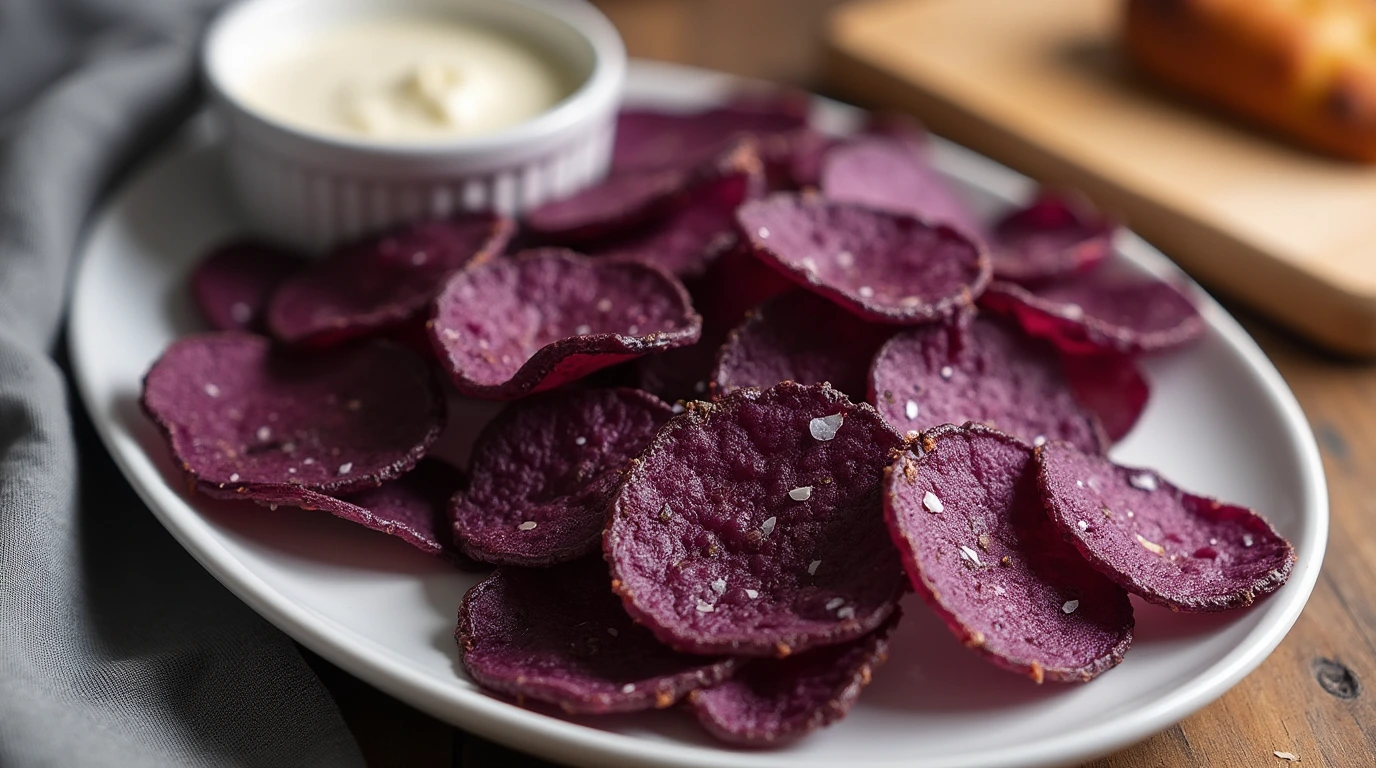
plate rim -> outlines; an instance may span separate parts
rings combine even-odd
[[[95,407],[100,403],[79,335],[87,323],[81,299],[91,289],[86,257],[98,234],[111,224],[117,203],[152,172],[186,155],[191,148],[177,141],[147,158],[97,206],[78,248],[66,343],[78,393],[105,448],[137,494],[182,547],[239,599],[296,641],[377,688],[458,727],[541,757],[584,765],[751,766],[792,766],[798,757],[787,752],[746,752],[681,743],[673,744],[590,728],[570,721],[519,708],[477,690],[457,693],[408,665],[395,652],[350,630],[279,592],[229,552],[213,529],[166,480],[132,434]],[[994,765],[1023,768],[1090,759],[1142,740],[1212,703],[1263,662],[1276,648],[1301,614],[1317,581],[1327,544],[1329,524],[1327,483],[1315,437],[1296,398],[1276,368],[1238,322],[1162,254],[1134,233],[1124,231],[1117,245],[1135,262],[1160,275],[1181,278],[1193,289],[1207,321],[1247,365],[1277,413],[1297,455],[1302,486],[1301,517],[1313,532],[1287,587],[1287,604],[1265,617],[1244,642],[1189,683],[1137,710],[1129,723],[1110,721],[1024,746],[926,759],[920,755],[868,763],[872,765],[927,765],[954,768]],[[631,68],[641,77],[676,80],[685,85],[715,88],[750,84],[748,80],[704,69],[636,60]],[[944,165],[980,167],[982,175],[999,174],[1026,184],[1021,174],[938,137],[933,144]]]

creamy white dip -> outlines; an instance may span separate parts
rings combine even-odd
[[[556,63],[523,41],[491,29],[441,17],[400,16],[355,21],[326,28],[290,47],[268,53],[233,87],[236,96],[248,107],[283,123],[315,133],[401,143],[432,141],[494,133],[544,113],[571,93],[575,85]]]

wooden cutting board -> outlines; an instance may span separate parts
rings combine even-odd
[[[1337,351],[1364,356],[1376,355],[1376,168],[1322,157],[1158,90],[1134,74],[1119,52],[1116,40],[1118,0],[868,0],[843,7],[829,20],[827,78],[834,92],[865,105],[895,107],[916,114],[933,130],[1040,180],[1079,188],[1168,254],[1213,291],[1248,304],[1307,337]]]

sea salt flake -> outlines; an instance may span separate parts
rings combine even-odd
[[[575,437],[575,444],[579,446],[583,446],[587,443],[587,439],[583,436]]]
[[[265,426],[262,426],[257,429],[256,434],[257,439],[262,442],[265,442],[269,440],[271,436],[271,431],[269,427]]]
[[[303,464],[306,465],[313,465],[316,461],[312,458],[307,458],[303,460]]]
[[[1079,520],[1076,524],[1078,529],[1082,531],[1086,531],[1089,527],[1088,521],[1083,520]]]
[[[1084,488],[1084,484],[1082,480],[1076,480],[1076,487],[1079,488],[1083,489]]]
[[[686,408],[681,402],[675,402],[671,407],[671,411],[675,414],[681,414],[686,412]]]
[[[241,476],[237,473],[232,473],[229,478],[229,482],[238,482]]]
[[[711,584],[712,589],[719,595],[725,593],[727,586],[726,578],[719,578],[714,581]]]
[[[825,609],[829,611],[835,610],[845,604],[845,599],[841,597],[834,597],[825,604]]]
[[[710,604],[703,602],[698,602],[696,606],[696,610],[701,613],[710,613],[714,611],[714,607]]]
[[[765,227],[759,227],[757,231],[758,237],[762,239],[767,239],[770,235],[770,231]]]
[[[961,545],[960,550],[962,558],[967,560],[977,566],[981,565],[981,563],[977,552],[972,548],[965,545]]]
[[[954,371],[951,366],[943,366],[939,372],[940,375],[943,380],[949,380],[953,377]]]
[[[538,523],[534,521],[525,521],[517,526],[518,530],[527,531],[535,529],[538,525]]]
[[[994,593],[998,596],[1005,596],[1007,592],[1005,588],[1000,585],[995,584],[993,588]]]
[[[819,559],[811,562],[807,569],[809,575],[814,575],[819,567],[822,561]]]
[[[351,472],[353,465],[350,461],[342,464],[338,468],[338,475],[345,475]]]
[[[900,305],[904,307],[909,307],[909,308],[918,306],[923,302],[918,296],[905,296],[900,301]]]
[[[1033,443],[1035,447],[1040,447],[1044,445],[1048,441],[1044,435],[1037,435],[1034,439]]]
[[[1254,540],[1251,534],[1244,534],[1242,538],[1243,543],[1244,547],[1250,548],[1254,545]]]
[[[908,400],[905,405],[905,416],[910,421],[915,420],[919,414],[919,406],[914,400]]]
[[[1070,614],[1077,610],[1080,604],[1080,600],[1068,600],[1062,606],[1062,611],[1066,614]]]
[[[1084,315],[1084,310],[1077,304],[1071,303],[1066,305],[1065,305],[1063,314],[1066,318],[1074,320],[1081,319]]]
[[[854,257],[851,252],[843,250],[837,253],[836,260],[838,265],[845,269],[851,268],[854,264]]]
[[[844,422],[844,414],[838,413],[823,417],[812,418],[809,424],[809,431],[813,438],[820,441],[829,441],[834,438]]]
[[[1164,555],[1164,547],[1159,544],[1150,541],[1146,539],[1139,534],[1135,534],[1135,537],[1141,546],[1158,555]]]
[[[1156,477],[1149,473],[1141,473],[1129,476],[1129,484],[1138,489],[1146,491],[1154,491],[1158,489],[1158,485]]]
[[[747,597],[751,599],[757,599],[759,594],[757,590],[748,588],[744,590]]]
[[[803,486],[791,490],[788,494],[791,499],[801,502],[810,499],[812,492],[812,486]]]
[[[938,497],[933,492],[929,491],[924,494],[922,502],[923,506],[929,511],[933,513],[938,514],[944,511],[944,505]]]
[[[766,535],[771,534],[775,527],[777,522],[776,517],[769,517],[762,523],[760,531]]]
[[[204,386],[204,391],[209,397],[218,398],[221,393],[221,389],[216,385],[212,383],[206,383]]]
[[[591,329],[590,325],[584,324],[579,324],[575,329],[575,334],[580,336],[587,335],[591,334]]]
[[[872,287],[868,286],[861,286],[857,292],[862,298],[870,298],[874,296],[874,291]]]
[[[636,688],[635,684],[629,683],[622,686],[621,692],[628,694],[634,692]]]
[[[842,619],[853,619],[855,616],[855,609],[851,606],[846,606],[837,611],[836,614],[837,618]]]

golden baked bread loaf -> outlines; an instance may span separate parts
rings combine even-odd
[[[1164,83],[1258,122],[1323,152],[1376,163],[1376,0],[1127,0],[1124,27],[1125,46],[1135,65]]]

